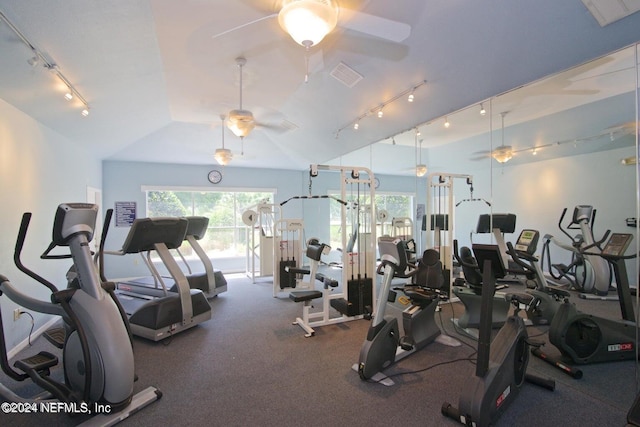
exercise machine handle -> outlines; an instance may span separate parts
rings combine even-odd
[[[522,259],[525,259],[530,262],[538,261],[536,257],[525,252],[516,250],[513,246],[511,242],[506,243],[508,251],[515,263],[521,266],[527,271],[531,272],[535,272],[531,265],[526,264]]]
[[[28,212],[25,212],[22,217],[14,251],[14,262],[17,268],[24,273],[50,289],[52,293],[58,292],[58,288],[52,283],[28,268],[24,266],[21,260],[21,254],[24,244],[28,227],[31,219],[32,213]]]
[[[597,247],[602,250],[601,245],[601,244],[605,242],[610,234],[610,230],[607,230],[601,239],[593,243],[580,248],[580,252],[585,255],[587,250],[593,247]],[[589,254],[592,255],[600,255],[598,254]]]

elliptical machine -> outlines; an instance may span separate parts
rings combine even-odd
[[[366,339],[361,348],[358,363],[353,366],[362,380],[372,380],[388,386],[393,385],[393,381],[381,372],[385,368],[423,348],[435,340],[449,346],[460,346],[460,342],[446,335],[441,335],[441,330],[435,322],[434,314],[441,296],[437,291],[445,283],[438,252],[432,249],[426,249],[418,267],[408,263],[405,241],[381,236],[378,241],[381,262],[377,269],[378,274],[384,274],[377,306]],[[394,302],[397,296],[395,290],[403,292],[410,301],[410,305],[402,313],[404,336],[400,337],[398,318],[391,316],[385,316],[385,310],[388,302]],[[391,289],[393,278],[416,278],[413,283]]]
[[[565,280],[569,287],[585,293],[593,293],[599,296],[604,296],[608,294],[612,279],[609,264],[596,253],[600,251],[600,244],[606,240],[606,236],[596,243],[594,236],[593,229],[596,213],[592,206],[586,205],[579,205],[574,208],[572,219],[565,228],[562,224],[568,208],[564,208],[558,223],[559,230],[570,239],[570,246],[556,240],[553,236],[548,234],[544,236],[544,243],[541,257],[542,263],[547,262],[549,275],[557,281]],[[561,248],[571,252],[571,262],[567,264],[560,263],[556,264],[551,264],[550,250],[549,246],[551,241]],[[566,230],[580,230],[580,234],[573,236]],[[589,253],[584,252],[589,249]]]
[[[457,409],[450,402],[444,402],[441,408],[442,414],[468,426],[487,426],[495,422],[516,397],[525,380],[554,391],[555,381],[540,378],[526,373],[529,357],[529,349],[532,344],[529,340],[523,319],[517,315],[519,304],[514,302],[516,311],[506,322],[491,342],[491,319],[489,315],[492,311],[492,303],[496,279],[504,277],[506,271],[500,249],[497,245],[474,244],[472,248],[483,276],[482,313],[478,344],[478,352],[475,375],[465,387],[460,397]]]
[[[624,254],[632,239],[632,234],[613,233],[601,252],[586,254],[600,257],[612,266],[616,280],[616,285],[622,318],[618,320],[603,318],[578,311],[575,306],[566,300],[558,309],[549,329],[549,341],[562,353],[562,358],[556,361],[560,363],[567,360],[577,364],[586,364],[630,360],[636,359],[636,337],[637,331],[634,312],[625,260],[635,258],[635,254],[627,256]],[[536,350],[535,355],[544,359],[555,360],[548,356]],[[605,239],[610,234],[606,232]]]
[[[21,292],[4,276],[0,276],[0,295],[5,295],[20,306],[37,312],[61,316],[64,322],[64,340],[61,344],[63,358],[64,384],[52,378],[50,370],[58,364],[58,358],[52,353],[43,351],[33,356],[15,362],[13,368],[9,365],[3,327],[0,314],[0,364],[6,375],[19,382],[29,378],[44,390],[43,394],[30,398],[21,397],[0,383],[0,396],[8,401],[36,404],[50,400],[60,401],[81,412],[93,412],[97,405],[110,410],[108,414],[101,414],[96,421],[109,425],[125,418],[161,397],[161,392],[154,387],[149,387],[134,396],[133,387],[135,376],[132,344],[126,316],[114,293],[115,285],[111,283],[101,283],[89,247],[93,235],[98,207],[92,204],[80,203],[59,204],[55,215],[52,242],[40,258],[47,259],[73,258],[73,265],[70,276],[74,276],[67,289],[59,290],[55,285],[23,265],[20,256],[32,213],[24,213],[15,247],[14,260],[20,270],[51,290],[51,302],[35,299]],[[57,246],[70,248],[70,255],[48,255]]]

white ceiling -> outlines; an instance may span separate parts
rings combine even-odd
[[[489,2],[453,0],[342,0],[340,6],[392,21],[391,30],[369,24],[357,31],[340,26],[309,52],[309,78],[305,84],[305,51],[280,29],[275,17],[263,19],[279,11],[278,2],[267,0],[108,0],[0,0],[0,10],[50,62],[54,63],[90,104],[90,117],[80,117],[78,105],[63,101],[60,82],[46,69],[26,63],[33,52],[0,20],[0,97],[62,135],[95,152],[103,159],[214,165],[213,151],[221,146],[220,115],[239,106],[239,70],[234,59],[242,55],[248,60],[243,69],[243,107],[252,111],[260,125],[244,141],[244,156],[239,138],[225,131],[225,145],[235,153],[231,166],[306,169],[310,163],[324,163],[503,92],[595,58],[640,40],[640,14],[636,13],[602,27],[581,0],[496,0]],[[358,132],[351,128],[352,121],[424,80],[428,83],[415,91],[415,102],[408,104],[403,97],[385,106],[383,118],[365,116]],[[341,62],[364,77],[350,89],[329,74]],[[389,32],[397,28],[410,28],[409,36],[400,42],[388,40]],[[395,173],[388,159],[374,160],[381,172]],[[443,143],[431,137],[429,143]]]

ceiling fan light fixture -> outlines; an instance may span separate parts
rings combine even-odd
[[[502,146],[495,149],[492,153],[492,157],[497,161],[500,163],[505,163],[507,162],[513,157],[512,148],[511,146]]]
[[[227,126],[236,136],[240,137],[244,137],[248,135],[255,127],[255,123],[253,115],[250,111],[246,110],[241,110],[237,109],[229,112],[229,117],[227,122]]]
[[[317,44],[330,32],[334,29],[337,24],[338,11],[331,0],[293,0],[284,5],[278,15],[278,20],[281,27],[299,44],[308,48]]]
[[[216,149],[214,154],[214,158],[220,165],[225,166],[231,161],[233,156],[230,150],[228,149],[223,148],[219,148],[217,149]]]
[[[420,164],[416,166],[416,176],[421,177],[423,177],[427,172],[427,166],[424,164]]]

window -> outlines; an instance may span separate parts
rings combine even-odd
[[[204,216],[209,218],[208,231],[199,242],[207,254],[212,258],[246,258],[246,226],[242,221],[242,214],[248,208],[264,200],[274,200],[275,192],[263,191],[211,191],[146,189],[147,213],[148,217],[177,216]],[[191,249],[186,244],[181,250],[184,256],[191,255]]]
[[[375,193],[375,205],[376,211],[385,210],[388,214],[387,219],[383,222],[376,220],[376,234],[378,237],[384,234],[392,234],[391,223],[393,218],[405,217],[414,220],[413,209],[413,200],[414,196],[411,194],[393,194]],[[332,203],[330,210],[330,245],[335,248],[339,248],[342,246],[341,227],[341,209],[342,205],[339,203]],[[347,237],[347,241],[349,238],[351,225],[356,221],[356,216],[352,207],[353,205],[352,200],[344,200],[350,203],[346,206],[346,221],[349,235]],[[363,228],[365,224],[360,224],[360,232],[367,232]],[[330,194],[337,197],[341,195],[337,192]],[[367,197],[363,203],[369,203]],[[371,224],[366,224],[368,229]],[[414,226],[414,235],[415,233],[415,224]]]

